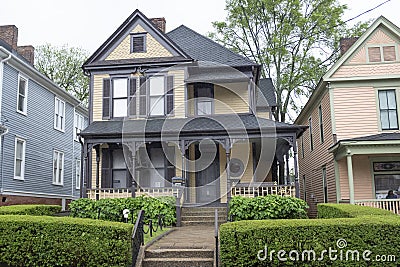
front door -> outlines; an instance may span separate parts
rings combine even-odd
[[[209,204],[218,200],[219,200],[220,196],[219,194],[220,190],[219,178],[220,174],[219,165],[219,146],[214,144],[204,146],[200,154],[199,145],[195,145],[196,165],[196,199],[197,203],[205,203]]]

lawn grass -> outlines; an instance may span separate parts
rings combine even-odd
[[[163,230],[159,229],[158,228],[157,232],[153,232],[152,238],[151,236],[150,238],[150,233],[145,234],[144,237],[144,243],[146,244],[153,239],[162,234],[170,230],[172,228],[168,227],[166,228],[161,229]],[[148,227],[146,227],[145,230],[147,230],[146,228]]]

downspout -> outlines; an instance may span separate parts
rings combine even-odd
[[[2,113],[2,101],[3,81],[3,77],[4,63],[11,59],[12,55],[12,54],[1,46],[0,45],[0,49],[5,53],[8,54],[8,57],[0,61],[0,119],[1,121]],[[3,148],[4,139],[4,135],[2,135],[0,139],[0,148],[1,162],[0,166],[1,168],[0,177],[1,181],[0,194],[2,194],[4,189],[3,184],[4,186],[3,175],[3,159],[4,155]]]

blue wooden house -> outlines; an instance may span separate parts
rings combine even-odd
[[[77,134],[87,126],[87,110],[81,105],[80,101],[61,88],[34,68],[34,48],[30,46],[17,46],[18,28],[12,25],[8,26],[0,26],[0,116],[1,120],[0,129],[1,138],[0,155],[0,206],[7,205],[33,203],[62,204],[64,208],[68,201],[79,197],[81,178],[81,146]]]

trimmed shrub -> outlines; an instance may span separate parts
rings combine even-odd
[[[318,204],[317,206],[318,214],[318,218],[354,218],[367,215],[386,216],[397,216],[392,212],[387,210],[370,207],[350,204],[327,204]]]
[[[0,266],[69,266],[130,266],[131,256],[130,250],[131,244],[131,236],[133,225],[129,224],[82,219],[66,217],[28,216],[11,215],[9,216],[0,216]]]
[[[238,196],[232,198],[229,204],[230,209],[229,213],[235,221],[244,220],[280,219],[284,219],[307,218],[307,214],[306,210],[308,207],[306,202],[300,199],[291,197],[285,197],[274,195],[267,195],[269,196],[261,197],[249,198]]]
[[[164,221],[166,225],[171,225],[176,222],[175,197],[159,197],[155,198],[151,197],[140,196],[133,198],[103,199],[96,201],[88,199],[78,199],[70,203],[71,216],[75,217],[86,218],[99,219],[111,221],[123,221],[123,217],[122,213],[124,209],[128,209],[132,212],[129,215],[129,220],[135,221],[139,210],[144,209],[147,220],[151,219],[156,222],[159,214],[164,215]]]
[[[51,216],[57,213],[61,212],[61,206],[55,205],[14,205],[12,206],[4,206],[0,207],[0,215],[24,215],[43,216]]]
[[[223,224],[220,228],[220,253],[223,266],[399,266],[400,245],[400,216],[363,216],[356,218],[297,220],[275,220],[253,221],[243,221]],[[396,262],[379,262],[375,261],[377,255],[396,256]],[[336,255],[337,260],[331,260],[328,253],[322,254],[323,249],[329,251],[329,247],[334,250],[332,256]],[[368,256],[372,261],[364,261],[361,254],[367,250],[373,252]],[[355,249],[359,252],[359,261],[352,260],[352,254]],[[310,250],[316,251],[315,261],[312,254],[308,254]],[[286,257],[286,261],[279,260],[278,256],[279,252],[282,259]],[[265,260],[259,260],[257,254],[262,258],[266,255]],[[293,260],[298,256],[300,260]],[[356,253],[353,258],[357,259]]]

